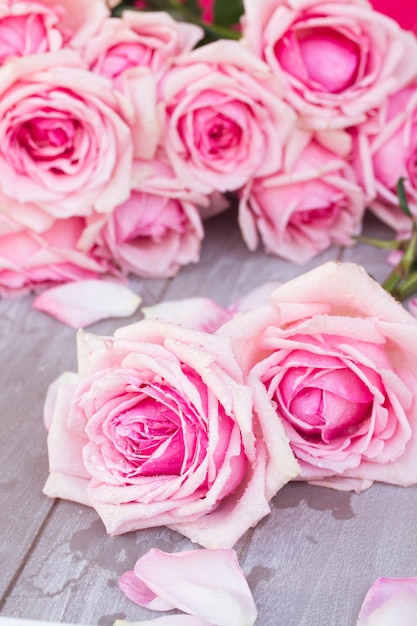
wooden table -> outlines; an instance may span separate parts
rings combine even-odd
[[[46,436],[42,419],[43,400],[49,384],[61,371],[75,369],[75,331],[31,308],[31,298],[18,300],[0,300],[0,347],[1,369],[0,426],[1,477],[0,482],[1,549],[0,570],[0,616],[59,622],[111,626],[117,617],[132,620],[149,619],[158,615],[141,609],[125,598],[118,588],[118,577],[133,566],[136,560],[153,546],[168,551],[190,549],[191,543],[182,536],[163,527],[110,538],[93,510],[70,502],[50,500],[41,493],[48,471]],[[300,483],[291,483],[283,488],[272,501],[271,513],[241,539],[235,547],[258,606],[260,626],[354,626],[364,595],[375,579],[381,576],[417,576],[417,490],[378,484],[359,496]],[[362,263],[379,281],[389,272],[384,253],[362,245],[352,249],[333,248],[314,260],[308,267],[300,267],[259,252],[249,253],[241,239],[233,212],[208,220],[200,265],[186,267],[174,280],[134,281],[132,287],[142,295],[144,305],[195,295],[208,296],[225,305],[264,281],[289,279],[312,267],[334,258]],[[96,324],[88,329],[101,334],[108,334],[127,321],[114,319]],[[368,232],[390,234],[371,219],[367,224]]]

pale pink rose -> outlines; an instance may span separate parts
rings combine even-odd
[[[114,210],[111,214],[101,217],[96,215],[90,222],[93,233],[92,244],[98,247],[96,253],[110,259],[125,272],[152,278],[174,276],[181,267],[199,260],[203,229],[197,203],[204,204],[206,198],[189,193],[180,185],[168,163],[160,156],[149,164],[149,176],[134,187],[128,200]],[[101,230],[97,232],[100,221],[103,223]]]
[[[359,233],[365,208],[365,196],[357,181],[353,168],[342,158],[323,147],[313,139],[304,142],[294,134],[286,149],[289,159],[285,158],[283,170],[275,175],[250,181],[240,194],[239,213],[239,222],[243,237],[250,250],[256,249],[260,238],[267,252],[297,263],[305,263],[334,244],[350,245],[353,236]]]
[[[54,53],[27,56],[5,66],[0,76],[0,182],[2,210],[15,215],[17,205],[30,205],[56,218],[90,214],[94,210],[105,213],[110,211],[130,196],[132,145],[130,121],[130,106],[121,94],[111,90],[108,80],[87,71],[76,53],[69,50],[61,50]]]
[[[298,467],[279,421],[271,419],[272,407],[267,403],[255,413],[253,390],[241,383],[241,373],[234,359],[228,339],[152,320],[144,320],[117,330],[113,337],[101,337],[79,331],[78,359],[79,369],[78,385],[63,379],[62,386],[54,385],[46,404],[45,423],[49,425],[48,444],[50,474],[44,489],[46,495],[81,502],[96,509],[110,535],[156,526],[166,525],[208,548],[230,548],[247,529],[269,512],[268,502],[282,485],[297,474]]]
[[[80,217],[75,217],[64,220],[54,220],[43,232],[37,233],[23,226],[0,212],[0,294],[9,296],[23,294],[30,290],[37,289],[59,283],[96,277],[108,271],[109,265],[106,260],[94,258],[93,254],[84,252],[78,245],[85,229],[85,220]]]
[[[119,580],[119,586],[129,599],[143,607],[159,611],[177,609],[206,620],[207,624],[242,626],[251,626],[256,622],[257,610],[250,589],[238,561],[236,553],[232,550],[194,550],[175,553],[167,553],[156,549],[152,549],[136,562],[134,569],[123,574]]]
[[[244,40],[253,51],[269,64],[273,71],[285,84],[285,97],[303,117],[304,124],[317,129],[344,128],[361,122],[369,111],[382,104],[385,98],[407,84],[416,74],[416,69],[409,59],[417,57],[417,41],[411,33],[401,30],[397,23],[386,16],[373,10],[365,0],[356,0],[348,2],[344,0],[245,0]]]
[[[217,331],[231,337],[234,353],[245,374],[245,381],[256,390],[260,386],[267,397],[275,403],[277,416],[282,422],[302,470],[301,478],[340,489],[355,489],[359,491],[378,481],[406,486],[417,483],[417,358],[415,348],[417,340],[417,321],[358,265],[331,262],[317,268],[277,288],[271,295],[272,307],[264,307],[234,318]]]
[[[413,84],[401,90],[389,98],[376,117],[358,128],[358,147],[355,162],[358,173],[362,176],[369,195],[372,199],[369,205],[370,209],[385,223],[402,235],[410,231],[411,221],[400,208],[396,187],[399,179],[404,177],[404,185],[410,210],[417,216],[417,85]]]
[[[138,67],[144,67],[149,68],[155,78],[159,79],[179,54],[190,51],[204,35],[203,30],[194,24],[176,21],[169,14],[162,11],[154,12],[127,11],[123,12],[121,18],[109,18],[103,22],[99,32],[88,42],[83,52],[86,61],[92,70],[110,78],[117,83],[125,73],[133,70]]]
[[[387,15],[398,22],[403,29],[411,30],[417,35],[417,5],[409,0],[396,0],[394,3],[393,0],[371,0],[374,9]]]
[[[59,3],[55,0],[0,0],[0,15],[26,16],[28,19],[21,20],[19,26],[15,21],[13,27],[17,26],[14,36],[24,27],[26,41],[29,45],[32,35],[36,33],[42,20],[44,24],[45,31],[48,33],[50,16],[55,15],[59,18],[58,27],[65,37],[66,41],[72,46],[79,46],[84,45],[100,26],[101,22],[110,14],[105,0],[59,0]],[[31,14],[36,19],[30,19]]]
[[[283,147],[294,126],[295,117],[293,111],[282,101],[278,84],[268,67],[237,42],[223,40],[199,48],[178,58],[174,66],[167,73],[162,83],[161,94],[165,107],[163,134],[164,146],[178,176],[185,184],[205,193],[236,190],[254,176],[268,175],[281,167]]]
[[[357,622],[357,626],[415,626],[416,622],[417,608],[417,578],[383,578],[376,580],[366,595]]]

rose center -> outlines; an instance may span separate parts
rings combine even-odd
[[[337,94],[342,92],[353,85],[356,81],[358,76],[361,58],[361,52],[356,42],[337,31],[329,28],[295,30],[286,36],[276,44],[275,53],[281,65],[288,73],[293,74],[304,83],[308,83],[311,89]]]
[[[230,118],[222,113],[214,112],[209,112],[205,110],[199,110],[195,116],[196,142],[199,149],[206,157],[215,158],[225,151],[234,149],[240,144],[242,135],[242,129]]]
[[[71,120],[47,115],[47,117],[36,117],[22,124],[17,133],[16,138],[21,148],[25,150],[31,157],[34,161],[52,161],[58,158],[69,159],[73,154],[79,125],[76,120]]]
[[[292,426],[296,430],[305,438],[312,440],[319,440],[328,443],[340,437],[352,436],[361,425],[370,418],[373,402],[373,395],[365,384],[350,369],[342,368],[333,370],[307,369],[296,367],[285,372],[276,391],[275,398],[278,404],[279,411]]]
[[[179,475],[184,473],[190,466],[199,461],[206,452],[207,434],[194,410],[175,390],[154,384],[144,387],[144,391],[136,405],[113,418],[111,426],[111,437],[114,446],[126,464],[128,476],[140,475]]]

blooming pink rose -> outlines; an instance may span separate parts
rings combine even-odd
[[[24,57],[6,66],[0,76],[0,194],[3,211],[16,213],[16,205],[31,204],[44,212],[57,218],[79,215],[87,215],[93,211],[108,212],[128,198],[130,194],[132,147],[129,107],[122,95],[110,90],[110,83],[105,79],[85,70],[77,54],[68,49],[55,52]]]
[[[411,33],[401,30],[397,23],[384,15],[373,10],[365,0],[354,0],[350,2],[343,0],[245,0],[244,39],[251,49],[269,64],[276,75],[285,82],[285,97],[303,117],[304,123],[314,128],[344,128],[361,122],[370,110],[381,105],[387,95],[393,93],[408,83],[416,74],[416,69],[409,59],[417,57],[417,42]]]
[[[134,602],[151,610],[164,611],[179,609],[186,613],[202,618],[207,626],[214,624],[241,626],[253,626],[257,616],[257,610],[250,590],[234,550],[190,550],[177,553],[166,553],[160,550],[152,549],[136,562],[134,569],[123,574],[119,580],[120,589]],[[191,584],[194,593],[189,593]]]
[[[268,175],[280,168],[283,147],[293,128],[295,117],[293,111],[280,98],[278,85],[267,66],[249,52],[237,42],[223,40],[197,49],[178,58],[175,65],[167,73],[161,87],[161,97],[165,105],[164,146],[178,176],[185,184],[205,193],[209,193],[215,190],[222,192],[237,189],[254,176]]]
[[[82,251],[79,247],[79,242],[83,234],[85,226],[85,220],[80,217],[75,217],[64,220],[54,220],[43,232],[37,233],[19,224],[4,214],[0,213],[0,294],[9,296],[25,293],[29,290],[47,286],[52,284],[95,277],[107,271],[109,266],[107,261],[94,258],[93,254]]]
[[[203,30],[194,24],[176,21],[169,14],[162,11],[154,12],[124,11],[120,18],[111,18],[104,21],[99,32],[88,43],[83,52],[85,59],[91,69],[116,81],[126,72],[138,67],[149,67],[154,77],[159,78],[179,54],[190,51],[203,36]]]
[[[403,177],[408,203],[412,212],[417,216],[417,85],[415,84],[401,90],[389,98],[376,117],[358,128],[358,153],[355,165],[363,179],[369,195],[372,199],[368,206],[378,217],[392,228],[402,235],[411,229],[411,221],[400,209],[397,191],[398,180]]]
[[[358,621],[357,626],[392,626],[396,625],[407,626],[414,626],[416,622],[417,608],[417,578],[379,578],[368,591],[361,608]]]
[[[110,14],[105,0],[48,0],[0,0],[0,32],[1,36],[0,53],[0,58],[11,55],[23,55],[57,50],[61,45],[63,40],[73,46],[83,45],[98,28],[102,20]]]
[[[251,250],[256,249],[260,237],[268,252],[298,263],[306,262],[335,243],[347,245],[352,242],[352,236],[359,233],[365,208],[365,198],[362,190],[356,181],[353,169],[344,159],[323,147],[314,140],[307,139],[307,144],[295,133],[286,148],[287,158],[281,171],[275,175],[263,178],[255,178],[242,190],[239,207],[239,224],[246,243]]]
[[[271,419],[272,408],[268,403],[255,412],[253,390],[240,382],[241,373],[234,359],[228,339],[152,320],[145,320],[117,330],[113,337],[102,337],[79,332],[79,367],[78,384],[63,378],[62,385],[54,384],[45,404],[45,422],[49,425],[48,444],[50,472],[44,491],[49,496],[74,500],[95,508],[110,534],[114,535],[147,527],[166,525],[208,548],[231,547],[243,533],[269,512],[268,501],[285,482],[296,475],[298,469],[280,423]]]
[[[203,233],[203,228],[196,202],[204,203],[205,199],[188,192],[179,184],[169,165],[160,156],[148,165],[152,173],[133,189],[129,199],[110,214],[103,217],[97,216],[103,224],[101,230],[94,238],[92,244],[100,247],[96,253],[112,260],[125,272],[147,277],[163,277],[175,275],[183,265],[198,261]],[[92,230],[97,231],[97,224],[92,219]]]
[[[394,2],[391,0],[371,0],[374,9],[387,15],[398,22],[402,28],[413,31],[417,34],[417,5],[409,0],[397,0]]]
[[[231,337],[234,352],[245,374],[245,381],[256,390],[260,385],[267,397],[275,403],[276,413],[283,425],[302,470],[301,478],[337,488],[363,490],[375,480],[406,486],[417,482],[417,358],[415,348],[417,340],[417,321],[358,265],[330,262],[277,288],[271,295],[272,307],[264,307],[234,318],[217,331]]]

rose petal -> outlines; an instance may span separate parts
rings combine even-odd
[[[236,554],[233,550],[195,550],[169,554],[153,548],[136,563],[134,573],[137,579],[136,587],[130,571],[123,575],[119,582],[120,587],[134,602],[149,608],[155,608],[155,596],[161,601],[161,606],[177,608],[193,615],[199,616],[218,626],[252,626],[257,616],[257,611],[248,585],[238,562]]]
[[[182,614],[180,615],[171,615],[144,621],[136,622],[131,622],[123,620],[116,620],[112,626],[213,626],[208,622],[200,617]]]
[[[417,608],[417,578],[385,578],[381,577],[375,582],[366,595],[360,611],[357,626],[400,626],[415,626],[416,622]]]
[[[215,331],[226,321],[233,315],[210,299],[201,297],[193,297],[175,301],[163,301],[153,306],[147,307],[143,307],[142,311],[146,319],[155,318],[168,322],[178,324],[187,328],[211,332]]]
[[[141,302],[141,298],[125,286],[118,283],[90,279],[66,284],[50,289],[40,294],[33,302],[33,307],[38,310],[47,313],[58,320],[75,328],[83,327],[109,317],[128,317],[133,314]]]

